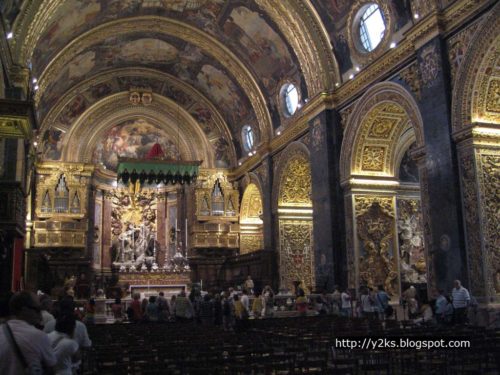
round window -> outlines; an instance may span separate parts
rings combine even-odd
[[[299,93],[295,85],[291,83],[286,83],[282,88],[280,94],[283,107],[286,117],[293,116],[296,111],[298,107],[299,101]]]
[[[374,3],[372,3],[365,8],[361,16],[359,24],[359,36],[361,44],[367,52],[371,52],[379,45],[383,38],[386,30],[386,26],[383,14],[378,5]]]
[[[249,151],[253,148],[255,141],[255,135],[253,129],[250,125],[244,125],[242,129],[242,138],[243,144],[245,151]]]

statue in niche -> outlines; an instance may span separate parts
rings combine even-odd
[[[390,254],[390,241],[393,236],[393,220],[391,216],[385,212],[378,202],[374,201],[367,210],[367,211],[357,217],[358,234],[362,242],[365,253],[360,262],[360,276],[366,282],[368,286],[374,289],[379,285],[384,285],[386,291],[391,295],[395,294],[394,282],[398,276],[393,258]]]

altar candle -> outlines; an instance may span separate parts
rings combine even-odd
[[[185,219],[185,242],[186,250],[186,254],[187,256],[187,252],[188,236],[188,221],[189,220]]]

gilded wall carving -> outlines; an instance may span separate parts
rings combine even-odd
[[[156,232],[156,216],[157,202],[156,191],[152,189],[140,189],[138,186],[130,185],[130,189],[115,189],[107,193],[108,198],[111,198],[112,204],[111,229],[112,235],[112,240],[117,240],[121,234],[130,229],[131,225],[135,229],[139,229],[143,225],[148,227],[149,231]]]
[[[359,266],[359,275],[362,282],[374,289],[379,285],[384,285],[387,292],[391,295],[397,294],[397,280],[398,276],[396,260],[397,258],[394,253],[392,243],[394,236],[394,207],[392,198],[387,198],[368,196],[355,196],[355,205],[357,233],[361,243],[363,251],[360,255]]]
[[[483,262],[481,243],[481,228],[480,224],[478,194],[476,183],[476,175],[474,151],[470,149],[469,153],[464,152],[460,158],[460,162],[462,201],[466,230],[466,238],[468,262],[469,273],[472,277],[469,278],[471,292],[475,295],[479,296],[484,295],[485,290]]]
[[[440,72],[441,71],[440,60],[437,49],[437,44],[433,43],[422,50],[420,54],[420,68],[422,83],[423,87],[429,88],[433,87]]]
[[[362,170],[369,171],[384,171],[385,148],[376,146],[366,146],[363,151],[362,160]]]
[[[500,199],[500,154],[483,153],[480,157],[481,172],[480,185],[484,231],[484,243],[486,267],[488,274],[487,282],[490,295],[500,294],[500,244],[499,227]]]
[[[471,25],[447,40],[448,52],[448,57],[450,62],[451,80],[452,85],[454,85],[457,73],[464,60],[467,51],[469,50],[472,38],[474,34],[477,30],[479,26],[482,19],[476,21]]]
[[[422,216],[420,200],[415,198],[397,198],[397,224],[398,234],[401,281],[414,284],[427,282],[427,270],[425,253]]]
[[[259,250],[263,249],[263,238],[262,234],[251,235],[249,234],[242,234],[244,233],[240,234],[240,255],[245,254],[253,252]]]
[[[294,157],[290,160],[289,160],[285,169],[282,174],[280,184],[280,195],[278,204],[281,206],[311,206],[312,204],[310,195],[311,193],[311,175],[309,161],[303,157]]]
[[[401,78],[411,89],[417,99],[421,99],[421,86],[422,84],[420,76],[420,72],[418,67],[416,63],[413,63],[405,69],[401,70],[399,74]]]
[[[394,161],[397,145],[397,141],[400,137],[402,133],[412,126],[410,117],[405,109],[404,101],[401,97],[394,101],[397,98],[389,92],[385,95],[378,95],[378,102],[371,99],[364,105],[366,112],[362,113],[358,106],[355,108],[359,111],[360,124],[356,124],[357,129],[348,129],[349,137],[355,137],[354,141],[345,152],[351,153],[354,147],[354,153],[350,172],[358,173],[369,172],[369,173],[378,172],[388,175],[394,174],[396,166]],[[347,147],[346,140],[344,140],[345,147]],[[341,158],[345,158],[345,154]],[[349,121],[356,121],[352,119]],[[355,135],[351,133],[358,133]]]
[[[315,286],[313,257],[312,250],[312,230],[313,228],[312,221],[286,220],[279,220],[280,246],[280,286],[293,291],[293,281],[300,281],[304,289],[308,292]]]

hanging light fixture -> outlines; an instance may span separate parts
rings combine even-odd
[[[199,167],[203,161],[184,161],[180,160],[179,114],[179,108],[177,104],[176,123],[177,121],[177,159],[167,159],[158,140],[158,133],[156,142],[152,147],[144,159],[119,158],[117,174],[117,181],[126,184],[136,184],[138,180],[141,185],[148,184],[156,184],[163,183],[166,185],[170,184],[174,185],[179,184],[190,184],[196,180],[199,173]]]

